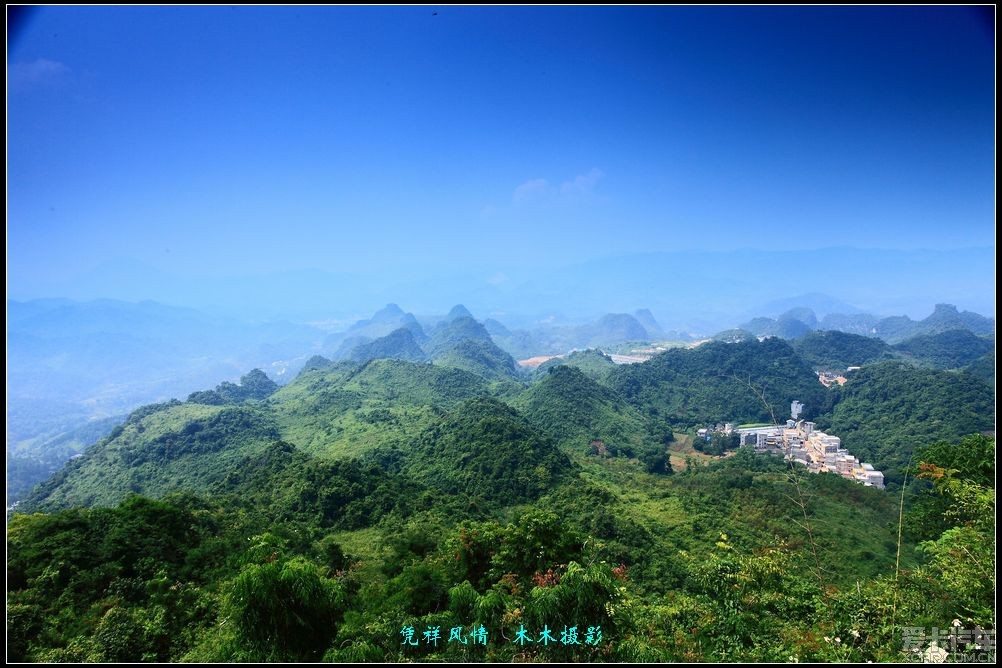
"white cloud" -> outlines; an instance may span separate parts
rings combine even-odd
[[[594,168],[586,174],[578,175],[572,179],[562,182],[558,187],[551,184],[547,179],[541,178],[527,181],[515,188],[512,197],[513,203],[517,205],[525,205],[533,202],[548,201],[569,202],[578,201],[591,197],[599,181],[604,177],[604,173],[598,168]]]
[[[526,182],[516,187],[513,193],[513,202],[516,204],[522,204],[546,198],[554,190],[546,179],[535,179]]]
[[[70,71],[69,67],[61,62],[40,58],[34,61],[14,63],[8,67],[8,82],[11,87],[25,86],[43,84],[54,82]]]
[[[593,168],[588,174],[576,176],[573,180],[563,182],[560,187],[560,195],[566,197],[584,196],[590,194],[600,180],[604,177],[604,173],[597,168]]]

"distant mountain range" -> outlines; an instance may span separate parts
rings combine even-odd
[[[823,318],[831,314],[848,314],[853,315],[863,313],[862,309],[824,293],[816,292],[792,297],[787,297],[771,301],[753,308],[746,314],[749,318],[758,316],[771,317],[778,317],[795,309],[808,309],[814,312],[817,317]]]
[[[415,313],[433,313],[450,303],[463,303],[472,311],[520,328],[553,315],[566,320],[590,318],[602,313],[632,313],[639,308],[649,309],[666,328],[694,332],[716,332],[756,316],[775,317],[795,306],[808,306],[821,318],[830,313],[919,314],[934,302],[958,303],[963,308],[994,316],[994,247],[937,250],[895,250],[840,247],[809,250],[779,249],[764,250],[655,252],[593,259],[573,265],[532,267],[485,267],[479,271],[449,271],[427,266],[421,275],[378,272],[350,274],[318,270],[301,270],[226,277],[173,274],[127,259],[107,263],[70,281],[49,285],[11,285],[10,298],[27,299],[56,295],[81,300],[105,297],[133,301],[151,299],[249,319],[346,319],[368,311],[389,296],[411,306]],[[500,271],[506,280],[495,280]]]
[[[538,355],[562,354],[573,350],[612,346],[626,342],[673,341],[689,341],[694,339],[689,333],[664,330],[648,309],[639,309],[632,314],[624,313],[608,313],[593,321],[575,325],[567,324],[537,324],[531,328],[509,329],[495,320],[492,334],[499,345],[518,359]]]
[[[397,330],[408,329],[416,345],[423,348],[426,358],[434,360],[441,352],[441,337],[464,338],[499,347],[506,354],[519,359],[536,355],[562,354],[572,350],[615,345],[630,341],[641,342],[671,338],[675,340],[691,340],[690,335],[680,332],[666,332],[648,309],[637,310],[634,314],[620,313],[606,314],[594,321],[581,324],[537,324],[530,328],[511,329],[496,318],[488,318],[481,324],[474,319],[471,310],[459,303],[444,316],[419,316],[403,311],[397,304],[388,304],[368,319],[359,320],[344,331],[329,335],[325,341],[324,348],[334,360],[344,359],[361,360],[373,357],[369,346],[374,346],[386,353],[375,356],[417,361],[417,351]],[[457,335],[456,329],[464,329]]]
[[[892,345],[920,335],[933,335],[952,330],[965,330],[980,336],[994,336],[994,320],[969,311],[960,312],[955,305],[948,304],[937,304],[932,314],[921,320],[916,321],[906,316],[894,316],[882,318],[867,313],[843,314],[826,314],[820,322],[812,309],[798,306],[781,314],[776,318],[759,317],[742,324],[740,328],[756,336],[775,336],[788,339],[799,338],[815,330],[828,330],[877,337]]]

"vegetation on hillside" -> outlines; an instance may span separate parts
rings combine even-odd
[[[968,373],[921,369],[899,362],[884,362],[865,367],[853,373],[845,386],[832,389],[827,410],[817,420],[820,427],[841,437],[844,446],[863,460],[871,462],[891,480],[899,480],[917,447],[941,440],[955,440],[968,433],[994,429],[995,417],[993,388]]]
[[[967,364],[963,369],[965,371],[989,384],[990,386],[995,387],[996,372],[995,359],[995,352],[991,351]]]
[[[8,527],[8,657],[36,661],[300,661],[513,660],[690,661],[903,660],[901,626],[991,625],[994,615],[994,575],[979,572],[994,556],[994,440],[979,436],[922,450],[914,495],[935,498],[942,523],[915,553],[908,544],[896,572],[897,503],[893,496],[831,476],[808,474],[748,451],[670,478],[625,476],[618,466],[596,460],[551,482],[533,507],[517,506],[518,488],[488,485],[480,490],[497,510],[466,509],[415,484],[396,487],[375,467],[310,463],[286,444],[269,448],[259,466],[240,467],[231,489],[243,504],[176,494],[157,501],[132,495],[114,508],[74,508],[51,514],[16,514]],[[512,428],[495,424],[518,419],[501,406],[475,401],[462,427],[481,422],[483,435]],[[272,503],[276,492],[301,504],[282,517]],[[433,464],[444,468],[457,464],[452,448]],[[573,627],[580,643],[560,643]],[[515,643],[520,628],[533,643]],[[540,642],[548,628],[556,642]],[[908,526],[923,521],[909,511]]]
[[[457,316],[439,326],[432,334],[425,346],[428,356],[438,364],[460,368],[490,379],[518,377],[519,373],[516,363],[510,355],[497,346],[483,325],[472,318],[457,310]]]
[[[611,369],[615,368],[615,364],[610,356],[597,349],[586,349],[588,350],[575,351],[565,356],[553,358],[541,364],[536,370],[537,375],[543,376],[555,367],[563,365],[577,368],[589,376],[596,379],[603,379]]]
[[[385,336],[357,346],[348,354],[347,359],[359,363],[363,363],[372,359],[399,359],[418,362],[426,359],[426,355],[419,345],[411,330],[402,327]]]
[[[825,392],[811,367],[798,356],[788,343],[776,338],[735,343],[710,342],[690,350],[675,349],[659,354],[646,363],[620,366],[610,373],[608,383],[642,412],[663,417],[671,423],[688,428],[727,419],[736,423],[771,422],[786,417],[793,399],[806,404],[805,417],[818,414],[824,401]]]
[[[774,338],[669,350],[644,363],[604,370],[606,359],[590,351],[544,370],[530,383],[510,374],[482,326],[459,311],[424,344],[435,353],[435,364],[386,359],[334,363],[315,357],[292,383],[278,390],[259,372],[188,399],[144,407],[27,497],[8,525],[8,659],[35,661],[875,661],[904,661],[902,627],[990,626],[994,619],[994,438],[975,434],[994,425],[994,390],[972,374],[917,368],[899,361],[864,365],[843,388],[825,390],[805,356],[852,355],[860,337],[790,343]],[[726,421],[749,423],[784,419],[793,398],[860,457],[889,468],[889,481],[908,484],[900,496],[827,474],[813,474],[720,437],[697,443],[701,451],[674,474],[666,454],[676,431]],[[391,308],[383,320],[402,317]]]
[[[966,329],[954,329],[935,334],[916,336],[894,346],[895,350],[920,363],[939,369],[959,369],[994,350],[994,342],[987,338],[977,336]]]
[[[836,331],[815,331],[799,339],[792,344],[797,353],[816,370],[843,372],[850,366],[860,366],[882,360],[890,359],[892,355],[890,347],[880,339]]]
[[[544,378],[531,387],[519,397],[518,405],[532,423],[551,434],[571,449],[580,452],[640,459],[649,472],[668,472],[667,446],[673,439],[673,432],[667,423],[649,418],[641,414],[612,389],[601,385],[574,366],[561,365],[551,368]]]

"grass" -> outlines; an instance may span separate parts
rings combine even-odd
[[[366,571],[373,568],[377,569],[384,563],[386,550],[382,548],[382,532],[378,525],[355,530],[338,532],[333,534],[335,540],[341,547],[345,553],[351,557],[362,561],[362,569]]]

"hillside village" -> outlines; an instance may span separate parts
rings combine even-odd
[[[804,465],[812,473],[834,473],[858,483],[880,489],[884,489],[884,475],[869,463],[861,462],[841,445],[841,439],[817,429],[814,422],[798,419],[805,406],[795,400],[791,405],[791,418],[783,425],[752,426],[735,428],[733,424],[727,423],[712,430],[728,436],[737,434],[740,445],[753,446],[756,453],[783,456],[786,460]],[[705,439],[712,431],[708,429],[700,429],[697,435]]]

